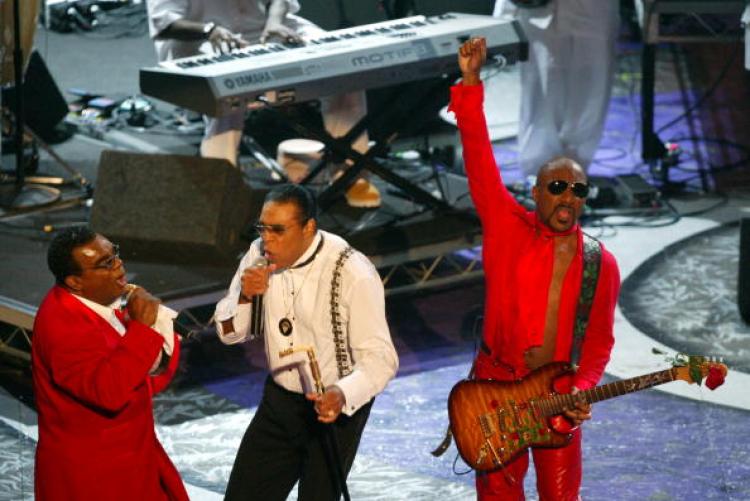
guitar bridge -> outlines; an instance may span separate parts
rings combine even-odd
[[[477,457],[476,462],[477,467],[481,466],[482,463],[486,457],[487,453],[487,448],[486,444],[484,445],[483,445],[479,448],[479,452]]]

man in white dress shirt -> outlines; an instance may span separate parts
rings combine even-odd
[[[146,0],[149,16],[149,32],[154,41],[158,59],[162,61],[202,54],[212,54],[260,43],[275,42],[290,44],[302,44],[306,39],[322,35],[324,31],[311,22],[294,14],[300,10],[299,0]],[[244,125],[245,110],[240,111],[218,118],[208,118],[200,152],[203,157],[224,158],[236,166],[238,149]],[[321,98],[321,110],[326,130],[334,137],[344,136],[366,113],[366,101],[364,91]],[[376,207],[381,204],[378,189],[362,177],[346,193],[347,202],[354,207]],[[351,146],[362,154],[368,150],[369,138],[364,132]]]
[[[529,60],[521,64],[521,103],[518,138],[520,167],[526,175],[536,175],[538,169],[550,159],[559,156],[572,158],[587,171],[601,138],[610,98],[616,63],[615,53],[619,22],[619,2],[615,0],[551,0],[541,7],[518,7],[525,2],[516,0],[496,0],[494,16],[518,19],[529,41]]]
[[[299,499],[338,499],[341,493],[323,442],[326,427],[332,427],[337,438],[339,459],[345,476],[351,467],[374,398],[394,376],[398,367],[398,360],[385,318],[384,290],[379,275],[367,257],[352,248],[340,237],[317,228],[315,201],[309,191],[298,185],[283,185],[267,194],[257,227],[261,237],[254,242],[242,260],[225,297],[217,305],[215,317],[220,339],[229,345],[251,338],[252,303],[263,294],[263,335],[270,376],[266,382],[261,403],[242,440],[227,487],[226,499],[284,499],[299,479]],[[327,391],[317,394],[306,347],[313,349],[319,363],[322,382]],[[301,349],[289,356],[280,356],[281,351]]]

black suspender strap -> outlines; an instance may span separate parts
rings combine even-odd
[[[341,316],[339,310],[339,306],[341,291],[341,278],[343,265],[349,257],[353,254],[354,250],[352,247],[346,247],[338,256],[332,276],[331,287],[330,308],[331,322],[334,338],[337,365],[339,378],[343,378],[352,372],[351,363],[346,336],[343,330]]]

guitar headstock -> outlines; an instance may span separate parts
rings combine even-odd
[[[727,366],[715,357],[677,355],[673,360],[675,379],[681,379],[691,384],[694,383],[701,385],[703,379],[706,378],[706,386],[712,390],[719,386],[723,383],[728,371]]]

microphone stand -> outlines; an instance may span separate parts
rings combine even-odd
[[[339,454],[339,450],[334,428],[331,426],[325,426],[324,431],[323,449],[329,457],[345,501],[351,501],[346,482],[346,477],[344,473]],[[325,393],[325,387],[322,382],[322,378],[320,370],[313,347],[309,346],[302,346],[295,348],[289,348],[279,352],[279,356],[283,358],[295,352],[305,351],[308,356],[313,377],[316,391],[319,395]]]
[[[39,184],[27,184],[25,173],[23,145],[24,132],[29,133],[42,144],[45,150],[67,170],[73,174],[76,181],[85,189],[89,189],[87,180],[79,173],[70,167],[43,142],[39,140],[38,136],[25,125],[23,82],[23,53],[21,45],[21,29],[19,0],[13,0],[13,28],[14,34],[13,47],[14,86],[15,84],[14,114],[16,118],[16,122],[14,142],[15,146],[15,175],[13,195],[7,201],[4,197],[0,197],[0,206],[14,210],[26,210],[39,206],[47,206],[61,199],[61,190]],[[34,181],[38,183],[63,184],[63,180],[59,178],[51,178],[35,176],[28,181]]]
[[[21,45],[20,24],[20,13],[19,0],[14,0],[13,11],[14,33],[14,47],[13,56],[14,60],[15,96],[15,104],[16,124],[15,137],[16,159],[16,177],[15,182],[17,195],[22,190],[24,182],[23,145],[24,102],[23,97],[23,62]]]

